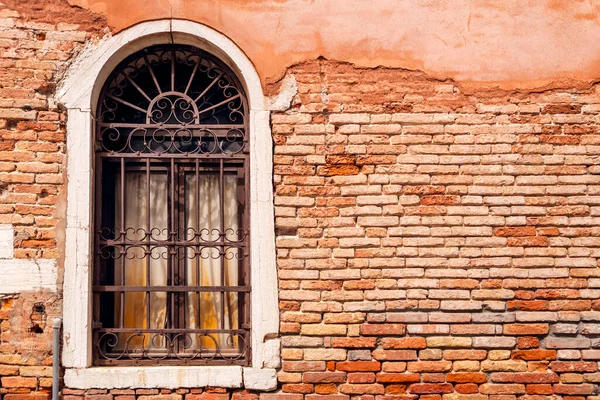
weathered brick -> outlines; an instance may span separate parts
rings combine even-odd
[[[361,326],[361,331],[362,335],[375,336],[403,335],[406,330],[406,326],[401,324],[366,324]]]
[[[559,361],[555,361],[550,364],[550,368],[555,372],[561,373],[566,372],[594,372],[596,368],[596,362],[581,362],[573,361],[575,362]]]
[[[350,372],[367,372],[371,371],[375,372],[380,370],[381,366],[380,362],[374,361],[347,361],[345,362],[338,362],[336,365],[337,370],[341,371]]]
[[[543,344],[546,348],[553,349],[572,349],[585,348],[590,347],[591,343],[591,339],[582,337],[576,338],[567,338],[553,337],[549,337],[543,340]]]
[[[480,386],[480,391],[482,394],[495,395],[520,394],[525,394],[525,385],[519,384],[491,384],[487,383]]]
[[[426,339],[417,337],[408,337],[404,338],[381,338],[381,344],[384,349],[422,349],[426,347]]]
[[[65,400],[166,398],[256,400],[348,400],[351,396],[367,400],[412,399],[431,400],[513,400],[518,397],[595,398],[600,323],[599,223],[600,185],[597,88],[594,83],[558,89],[548,86],[541,90],[465,90],[456,82],[434,80],[424,74],[395,68],[367,68],[322,59],[291,64],[285,76],[294,76],[296,93],[288,110],[272,110],[274,197],[279,288],[282,367],[277,392],[261,394],[215,388],[145,389],[122,391],[64,389]],[[71,12],[55,13],[53,3],[42,11],[53,14],[43,18],[10,2],[0,12],[0,63],[0,224],[15,225],[15,257],[33,259],[61,256],[66,168],[65,111],[56,108],[53,91],[63,70],[88,39],[102,34],[104,21],[87,33],[77,24],[63,22]],[[0,299],[0,374],[4,399],[47,398],[50,384],[48,326],[42,337],[28,331],[31,305],[6,306]],[[60,315],[60,299],[47,317]],[[46,305],[54,304],[43,294],[34,294]],[[266,79],[266,92],[279,90]]]
[[[444,372],[449,371],[452,367],[452,362],[446,361],[421,361],[417,362],[408,362],[408,372]]]
[[[32,378],[20,377],[16,376],[14,377],[4,377],[0,378],[0,381],[3,387],[8,388],[36,388],[38,383],[37,378]]]

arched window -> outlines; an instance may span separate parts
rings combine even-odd
[[[93,294],[93,358],[96,365],[168,364],[209,365],[248,365],[250,358],[250,318],[249,173],[248,106],[243,88],[233,72],[214,56],[193,46],[166,44],[148,47],[125,58],[112,72],[103,86],[98,104],[94,139],[95,175]]]
[[[242,50],[233,41],[212,28],[192,21],[172,19],[141,22],[97,43],[90,43],[69,66],[55,96],[67,108],[67,198],[63,298],[63,352],[64,382],[67,387],[80,389],[220,387],[272,390],[277,387],[276,369],[281,364],[274,227],[271,117],[257,71]],[[229,211],[238,203],[237,217],[209,219],[201,208],[222,200]],[[198,100],[188,113],[182,93],[195,100],[215,79],[215,72],[224,74],[208,89],[215,94],[204,105]],[[155,211],[159,195],[167,198],[167,211]],[[219,283],[221,263],[226,266],[223,284]],[[121,273],[136,279],[121,285]],[[134,300],[133,311],[126,310],[128,296]],[[151,101],[161,94],[164,101],[156,101],[148,114]],[[213,313],[212,326],[201,317]],[[196,62],[200,58],[192,83],[188,87]],[[196,198],[206,205],[191,207]],[[202,274],[215,277],[203,283]],[[125,179],[121,175],[121,163],[125,164]],[[235,184],[236,197],[228,196]],[[239,226],[225,226],[235,219]],[[101,330],[108,334],[101,344]],[[126,324],[132,323],[141,321],[137,328]],[[109,94],[134,106],[110,98]],[[196,219],[203,228],[192,226]],[[114,108],[114,114],[102,112]]]

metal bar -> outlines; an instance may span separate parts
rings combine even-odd
[[[170,185],[169,191],[170,195],[170,208],[169,219],[170,231],[171,229],[170,235],[176,235],[175,224],[175,166],[174,159],[170,159],[170,164],[171,168]],[[175,276],[175,269],[176,259],[175,255],[171,250],[169,259],[170,271],[170,281],[171,285],[176,285]],[[170,327],[174,327],[176,322],[175,297],[174,293],[169,293],[171,306],[170,313]]]
[[[125,206],[126,196],[125,189],[126,185],[125,184],[126,175],[125,170],[125,159],[121,160],[120,180],[121,187],[120,198],[121,202],[120,206],[121,208],[120,223],[120,233],[122,236],[125,232]],[[120,327],[124,327],[125,311],[125,299],[124,292],[120,292]],[[121,264],[120,279],[121,285],[125,285],[125,275],[126,259],[125,255],[122,259]]]
[[[113,332],[134,333],[142,332],[147,333],[187,333],[185,332],[204,333],[208,334],[215,333],[229,333],[244,334],[249,331],[242,329],[199,329],[187,328],[157,329],[159,328],[145,329],[130,328],[116,329],[110,329],[98,329],[98,332],[103,333]]]
[[[154,153],[155,154],[150,153],[146,154],[128,153],[100,152],[96,152],[96,156],[100,156],[104,158],[111,158],[115,159],[124,158],[130,158],[139,159],[143,157],[162,159],[179,159],[177,160],[185,159],[192,160],[196,158],[203,159],[211,159],[218,160],[222,159],[227,160],[244,160],[248,157],[242,153],[230,154],[232,155],[222,153],[212,154],[190,153],[164,153],[160,154]]]
[[[125,75],[126,79],[140,92],[150,103],[152,101],[148,95],[134,82],[128,74],[124,72],[123,75]],[[101,126],[103,125],[101,124],[100,124]]]
[[[106,195],[103,190],[102,180],[103,172],[103,162],[102,158],[96,157],[95,162],[94,181],[95,183],[93,195],[94,201],[94,217],[95,227],[102,227],[102,218],[106,218],[103,213],[102,201]],[[99,241],[95,239],[94,244],[95,257],[94,255],[93,284],[101,284],[101,274],[106,272],[108,269],[107,265],[102,263],[99,254]],[[93,321],[100,321],[102,310],[100,299],[100,295],[92,291],[93,311]],[[114,325],[115,303],[114,294],[113,296],[111,313]],[[112,268],[112,283],[115,283],[115,263],[113,259]],[[114,228],[114,215],[111,222]]]
[[[199,115],[209,111],[217,108],[223,105],[240,97],[240,93],[236,95],[231,97],[224,100],[217,104],[199,111],[198,112]]]
[[[168,365],[178,366],[185,365],[193,365],[204,366],[208,365],[213,366],[239,365],[244,366],[249,365],[245,359],[220,359],[215,357],[211,357],[212,354],[216,354],[216,352],[202,352],[207,355],[204,359],[195,358],[191,359],[183,355],[180,357],[173,357],[172,359],[157,357],[160,360],[145,359],[141,359],[137,357],[129,359],[113,359],[109,358],[105,359],[99,359],[96,363],[100,366],[115,366],[120,365],[129,366],[133,365],[137,366]],[[153,356],[150,352],[149,356]],[[115,358],[119,355],[115,354]],[[238,352],[233,355],[239,354]],[[161,354],[157,354],[159,357]]]
[[[238,222],[242,229],[244,239],[248,235],[244,234],[247,230],[245,207],[246,207],[245,194],[245,187],[246,189],[245,180],[247,175],[245,172],[245,166],[243,166],[237,170],[236,189],[238,204]],[[245,311],[246,296],[243,292],[238,295],[238,327],[242,326],[246,327],[246,309]],[[243,259],[238,262],[237,268],[238,270],[238,279],[237,284],[241,284],[242,282],[246,282],[246,264],[248,260]],[[237,251],[244,251],[243,248]]]
[[[185,89],[183,94],[186,95],[192,83],[194,77],[199,66],[201,60],[199,57],[198,60],[193,69],[191,74],[187,85]]]
[[[219,177],[219,197],[220,207],[219,211],[220,213],[219,217],[220,225],[220,236],[224,241],[225,233],[225,223],[224,219],[225,215],[224,208],[225,201],[224,200],[224,181],[223,164],[223,160],[220,160]],[[220,278],[220,282],[221,286],[225,286],[225,250],[224,246],[221,246],[220,257],[221,274]],[[220,325],[221,329],[224,329],[225,311],[225,296],[224,292],[221,292],[221,312]]]
[[[127,167],[127,171],[145,171],[145,160],[148,159],[151,161],[151,172],[155,171],[163,173],[168,173],[167,159],[163,159],[159,156],[145,156],[141,155],[138,157],[129,157],[134,159],[129,161]],[[213,172],[218,172],[219,158],[217,158],[213,161],[200,158],[190,157],[186,157],[184,158],[175,158],[180,166],[185,170],[192,171],[193,165],[196,159],[201,160],[199,165],[200,171]],[[228,162],[224,167],[224,172],[234,172],[238,170],[245,160],[243,157],[234,159],[222,158]],[[103,157],[103,161],[115,164],[120,163],[121,157]]]
[[[177,164],[177,210],[177,226],[178,235],[181,229],[182,240],[185,238],[185,228],[186,224],[185,215],[185,174],[179,164]],[[186,277],[187,249],[182,246],[178,246],[176,250],[177,252],[177,285],[187,285]],[[178,320],[176,326],[186,328],[186,302],[186,293],[178,292],[176,298],[177,314]],[[184,344],[180,337],[177,344],[180,352],[184,349]],[[183,259],[179,257],[180,251],[185,255]]]
[[[150,160],[146,158],[146,232],[149,232],[151,229],[151,210],[150,205],[151,199],[150,190]],[[151,309],[151,298],[150,293],[148,290],[146,293],[146,327],[149,328],[151,321],[150,317]],[[146,286],[151,286],[151,257],[146,256]],[[151,253],[150,242],[150,235],[147,238],[146,254]]]
[[[197,158],[195,161],[195,173],[196,195],[196,232],[200,232],[200,215],[201,211],[200,206],[200,184],[199,165],[199,161]],[[200,292],[198,291],[196,292],[197,320],[197,327],[200,328],[202,320],[201,307],[201,301]],[[200,258],[197,254],[195,257],[196,265],[197,285],[201,286],[202,282],[201,277],[201,265]],[[199,254],[200,250],[199,244],[196,248],[196,253]]]
[[[250,176],[249,145],[247,145],[248,135],[245,135],[244,152],[248,158],[244,160],[244,166],[243,170],[244,176],[243,218],[243,231],[248,232],[245,237],[251,236],[250,227],[250,211],[249,193],[251,182]],[[238,317],[242,327],[250,330],[252,325],[251,312],[251,297],[250,293],[243,293],[244,301],[242,309],[244,309],[243,316]],[[244,249],[244,256],[242,260],[244,272],[244,278],[243,283],[251,287],[250,257],[246,257],[246,253]],[[244,343],[246,347],[244,350],[245,359],[248,364],[250,363],[252,350],[251,341],[247,340]],[[245,131],[249,133],[249,119],[244,117]],[[247,99],[242,97],[243,110],[248,110]]]
[[[106,96],[114,100],[127,106],[137,110],[145,114],[147,110],[142,109],[142,108],[135,105],[119,98],[113,95],[109,94]]]
[[[182,246],[193,247],[220,247],[224,246],[229,247],[246,247],[247,245],[246,241],[234,242],[229,242],[219,241],[215,242],[193,241],[176,241],[166,240],[164,241],[156,240],[149,243],[157,247]],[[148,242],[140,240],[99,240],[97,243],[108,246],[128,246],[133,247],[144,246]]]
[[[118,123],[108,122],[106,123],[99,123],[99,127],[104,128],[134,128],[141,129],[146,128],[157,129],[159,128],[164,129],[168,128],[173,130],[182,128],[195,129],[220,130],[241,129],[245,129],[245,124],[174,124],[168,124],[126,123]]]
[[[152,286],[148,287],[144,285],[94,285],[93,290],[97,292],[147,292],[175,292],[179,293],[184,292],[250,292],[250,286],[190,286],[178,285]]]
[[[145,61],[152,78],[160,94],[162,91],[156,77],[149,61],[145,52],[143,56],[143,57]]]

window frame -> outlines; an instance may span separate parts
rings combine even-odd
[[[142,49],[125,58],[110,74],[99,95],[94,143],[95,182],[93,280],[93,365],[248,365],[251,355],[249,306],[250,302],[249,195],[248,166],[249,162],[248,105],[244,89],[234,72],[216,57],[196,47],[178,44],[159,44]],[[205,236],[203,226],[185,227],[185,179],[189,174],[198,180],[206,174],[217,176],[220,188],[219,213],[225,213],[224,176],[236,176],[239,219],[237,238],[232,239],[224,225],[220,226],[217,238]],[[153,174],[166,175],[170,187],[163,206],[168,219],[164,232],[150,224],[150,206],[147,200],[147,222],[134,226],[125,226],[124,207],[120,213],[123,226],[115,231],[115,197],[119,179],[134,171],[142,172],[148,182]],[[200,293],[220,296],[221,308],[215,309],[220,325],[209,328],[198,325],[187,327],[185,316],[190,293],[199,297],[193,302],[198,322],[204,319],[200,305]],[[145,294],[146,326],[126,326],[123,319],[117,322],[115,304],[134,293]],[[200,282],[186,282],[187,269],[192,268],[200,278],[200,264],[202,258],[210,258],[220,265],[221,281],[202,287]],[[125,267],[133,257],[145,263],[146,291],[131,287],[125,281]],[[165,310],[170,317],[164,326],[150,326],[151,293],[162,293],[166,299]],[[157,288],[150,283],[152,259],[162,259],[172,282],[163,282],[164,287]],[[225,283],[226,255],[233,247],[238,254],[237,268],[241,281]],[[236,295],[238,325],[228,327],[224,324],[226,297]],[[123,275],[110,282],[102,282],[101,275],[119,269]],[[228,351],[226,340],[237,343],[239,352]],[[130,197],[124,182],[121,187],[121,202]],[[140,234],[145,245],[134,245],[131,240]],[[191,146],[192,136],[209,141]],[[170,286],[186,286],[186,291],[168,291]],[[161,343],[160,352],[152,351],[152,343]],[[139,251],[153,252],[154,256],[140,256]],[[214,119],[204,109],[218,111]],[[150,183],[146,183],[145,196],[150,196]],[[200,185],[198,181],[194,195],[200,197]],[[221,108],[204,103],[206,97]],[[153,128],[165,136],[155,138]],[[205,200],[197,197],[198,210]],[[197,223],[202,216],[197,209]],[[233,149],[227,147],[228,142],[234,144]],[[119,77],[127,84],[118,84]],[[190,258],[188,251],[197,252]],[[173,108],[167,114],[169,103]]]
[[[195,22],[179,20],[160,20],[141,23],[86,48],[71,65],[59,87],[57,98],[67,109],[67,218],[63,294],[63,365],[65,369],[65,386],[73,388],[168,388],[213,386],[262,390],[273,390],[277,387],[276,370],[280,365],[279,314],[277,304],[277,280],[275,255],[272,174],[272,140],[269,122],[269,114],[259,77],[249,59],[231,40],[213,29]],[[174,43],[192,45],[213,54],[228,65],[242,82],[249,101],[250,181],[251,279],[253,285],[251,299],[252,328],[251,339],[253,352],[250,366],[204,366],[92,367],[91,340],[91,281],[93,212],[91,203],[93,182],[92,131],[94,127],[94,111],[100,89],[108,75],[120,61],[134,52],[151,44]]]

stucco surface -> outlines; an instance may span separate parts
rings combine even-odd
[[[528,88],[552,85],[581,85],[600,77],[600,3],[592,0],[535,0],[517,1],[454,0],[228,0],[145,0],[142,7],[138,0],[68,0],[72,4],[105,15],[109,25],[116,31],[143,21],[170,17],[194,20],[208,25],[222,32],[236,42],[256,65],[264,84],[279,79],[291,64],[319,57],[354,63],[360,66],[374,67],[378,65],[422,70],[438,78],[449,78],[468,83],[490,83],[506,88]]]

